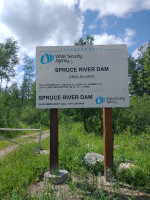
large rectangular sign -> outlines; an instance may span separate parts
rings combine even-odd
[[[106,45],[102,46],[98,45],[88,46],[48,46],[40,47],[40,46],[36,48],[36,108],[66,108],[111,107],[129,107],[128,76],[128,70],[127,45]]]

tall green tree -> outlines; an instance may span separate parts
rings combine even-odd
[[[150,95],[150,41],[149,44],[147,48],[145,53],[144,54],[144,62],[145,60],[144,65],[144,69],[147,74],[145,78],[145,87],[147,91],[147,94]]]
[[[82,38],[80,38],[77,42],[76,40],[74,44],[75,46],[82,45],[93,45],[94,41],[94,37],[92,36],[87,35],[85,40]]]
[[[31,106],[36,107],[36,82],[35,80],[32,84],[31,89],[31,97],[30,102]]]
[[[129,76],[129,91],[131,95],[138,94],[139,92],[139,86],[138,75],[139,77],[137,65],[136,61],[134,57],[129,56],[128,59],[128,64],[129,68],[128,72]]]
[[[18,87],[17,82],[13,83],[9,88],[8,91],[10,95],[10,103],[11,107],[12,107],[18,111],[20,114],[21,104],[20,91]]]
[[[139,58],[135,59],[130,56],[129,59],[129,75],[130,81],[129,86],[131,96],[132,95],[144,96],[142,95],[145,94],[150,95],[150,42],[149,42],[139,47],[138,52],[138,57]]]
[[[147,43],[143,45],[139,48],[139,56],[137,60],[138,68],[139,72],[139,76],[138,80],[140,83],[140,93],[141,91],[140,95],[146,94],[150,95],[150,77],[149,79],[150,75],[150,42]]]
[[[24,64],[23,68],[24,72],[23,80],[21,88],[22,106],[25,102],[28,102],[30,98],[31,93],[31,89],[33,80],[32,79],[34,75],[33,74],[34,68],[34,64],[33,59],[32,59],[27,56],[25,56],[24,59]]]
[[[1,89],[2,81],[5,80],[8,82],[11,79],[9,78],[15,76],[15,68],[14,70],[15,65],[19,63],[19,59],[17,54],[19,49],[18,46],[17,41],[11,38],[8,38],[5,43],[0,43],[0,87]]]

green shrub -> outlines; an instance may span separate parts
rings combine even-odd
[[[149,131],[150,119],[150,97],[146,95],[142,96],[144,97],[134,96],[133,95],[130,101],[130,107],[128,108],[117,108],[113,109],[113,124],[114,132],[117,133],[122,133],[129,128],[130,128],[131,133],[135,134],[139,134],[143,132],[147,133]]]
[[[150,133],[150,96],[146,95],[141,96],[143,97],[137,96],[136,95],[131,97],[130,102],[130,107],[128,108],[113,108],[113,129],[114,133],[122,134],[125,131],[129,129],[132,134],[139,134],[143,132],[148,133]],[[87,108],[85,109],[65,109],[60,111],[60,118],[65,117],[70,117],[76,122],[82,121],[84,125],[84,128],[86,132],[91,133],[91,132],[97,135],[103,134],[103,110],[98,108]]]
[[[117,171],[117,175],[116,173],[118,180],[119,180],[123,182],[127,183],[134,186],[138,186],[141,187],[147,185],[147,186],[149,185],[150,186],[149,182],[149,178],[148,174],[145,173],[144,170],[138,167],[134,167],[130,166],[132,167],[125,169],[126,168]]]

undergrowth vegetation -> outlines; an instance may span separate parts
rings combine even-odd
[[[31,146],[31,145],[27,144],[26,146],[18,148],[17,149],[0,160],[0,196],[7,199],[8,195],[10,199],[11,194],[13,195],[14,191],[17,191],[20,196],[22,196],[22,192],[28,184],[32,183],[34,181],[38,181],[45,171],[49,169],[49,164],[48,157],[45,155],[38,155],[32,148],[37,146],[37,144]]]
[[[95,152],[103,155],[103,137],[95,135],[94,133],[86,133],[82,123],[75,123],[69,118],[62,118],[59,128],[59,169],[66,169],[69,171],[70,177],[67,183],[70,191],[72,195],[77,195],[80,197],[87,199],[109,199],[106,193],[98,187],[98,183],[97,179],[104,174],[103,163],[95,168],[96,167],[87,168],[84,164],[83,159],[87,152]],[[48,186],[50,194],[46,191],[35,195],[30,194],[29,188],[28,186],[34,182],[42,180],[44,172],[49,171],[49,155],[37,154],[32,148],[36,148],[38,147],[38,143],[32,143],[32,147],[31,149],[31,144],[28,144],[7,155],[0,160],[0,195],[2,199],[53,199],[57,199],[57,190],[51,186]],[[150,156],[150,150],[149,148],[150,144],[149,135],[145,133],[138,135],[132,135],[129,129],[123,133],[125,134],[115,135],[114,140],[114,144],[116,147],[114,150],[114,178],[119,182],[127,183],[139,189],[146,190],[150,187],[150,168],[149,164]],[[118,171],[120,163],[130,162],[134,167],[122,171]],[[50,149],[49,137],[42,141],[41,149]],[[110,195],[112,199],[116,199],[113,191]],[[61,199],[67,199],[62,192]],[[78,194],[75,193],[77,189]],[[114,187],[119,187],[118,185]]]

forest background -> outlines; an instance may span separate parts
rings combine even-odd
[[[12,84],[11,86],[8,86],[10,79],[16,75],[15,66],[19,64],[20,60],[18,56],[19,49],[17,41],[9,37],[4,43],[0,43],[0,127],[2,128],[6,127],[11,128],[39,128],[41,123],[42,127],[49,128],[49,120],[50,118],[49,109],[36,109],[36,91],[35,68],[35,61],[27,55],[24,56],[23,65],[22,65],[24,73],[23,76],[23,80],[21,86],[17,86],[17,82]],[[139,47],[138,51],[138,55],[137,59],[129,55],[128,58],[129,87],[130,99],[130,108],[113,108],[113,131],[116,135],[117,133],[123,134],[127,130],[133,134],[150,133],[150,42],[149,42]],[[97,135],[103,135],[103,120],[102,109],[98,108],[84,108],[80,109],[59,109],[59,121],[63,120],[67,117],[76,122],[78,121],[83,122],[84,128],[87,133],[92,132]],[[81,37],[74,45],[78,45],[93,44],[94,38],[88,35],[84,41]],[[11,132],[1,132],[1,136],[7,134],[7,137],[14,137]],[[3,84],[4,80],[6,83],[5,88]]]

